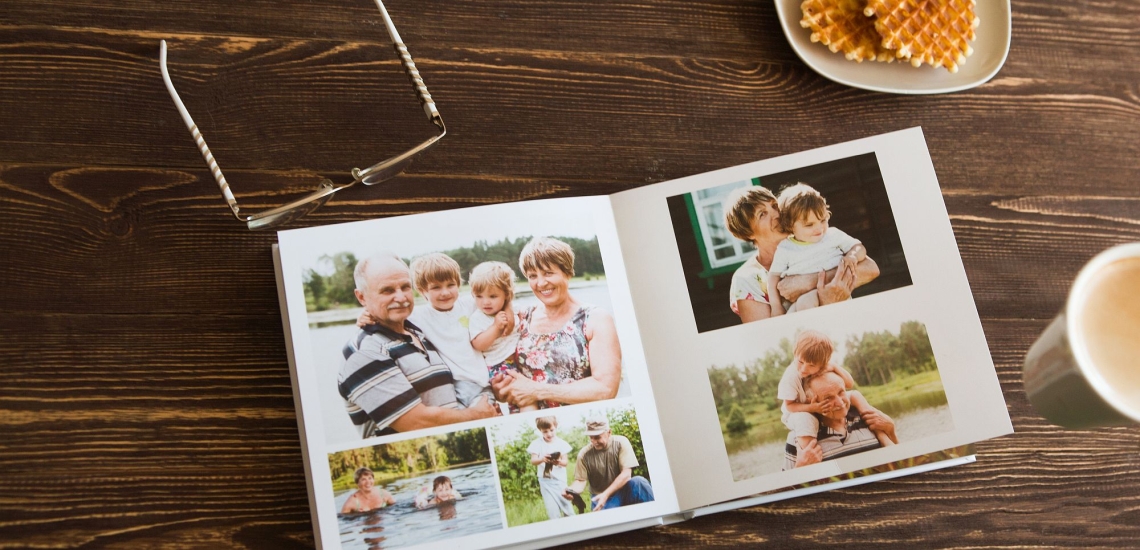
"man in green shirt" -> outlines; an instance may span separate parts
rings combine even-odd
[[[605,418],[592,418],[586,422],[586,432],[591,442],[579,452],[575,469],[574,483],[563,492],[562,497],[572,501],[574,494],[581,493],[588,482],[592,496],[591,500],[594,511],[654,501],[653,489],[648,480],[640,476],[632,476],[632,469],[639,465],[632,445],[626,437],[612,434]]]

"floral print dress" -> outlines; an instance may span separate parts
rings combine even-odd
[[[520,312],[518,331],[519,338],[517,347],[520,372],[535,381],[551,384],[564,384],[592,376],[589,358],[589,343],[585,334],[585,324],[594,306],[581,306],[571,317],[563,327],[551,333],[541,333],[533,331],[531,326],[536,308],[542,306],[535,306]],[[561,407],[561,402],[539,401],[539,408]]]

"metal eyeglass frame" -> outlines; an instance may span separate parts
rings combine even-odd
[[[337,185],[327,179],[321,180],[318,190],[284,205],[251,215],[243,214],[226,180],[199,130],[181,100],[171,81],[167,67],[167,48],[165,40],[161,41],[160,54],[160,68],[166,86],[185,124],[192,136],[200,153],[208,166],[224,198],[235,217],[246,224],[249,229],[265,229],[280,226],[311,212],[329,200],[334,193],[357,184],[373,185],[397,176],[409,165],[416,155],[428,150],[446,135],[446,127],[406,47],[399,35],[381,0],[375,0],[383,17],[389,36],[405,70],[412,82],[427,118],[439,129],[439,134],[421,143],[414,148],[364,169],[353,168],[351,172],[353,179],[351,183]]]

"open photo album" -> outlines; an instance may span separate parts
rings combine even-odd
[[[323,549],[544,546],[688,519],[695,516],[974,461],[971,444],[1013,431],[921,129],[915,128],[624,191],[607,196],[537,200],[282,231],[274,255],[316,543]]]

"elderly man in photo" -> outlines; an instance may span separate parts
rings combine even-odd
[[[880,431],[887,435],[890,444],[898,444],[894,421],[876,408],[861,415],[852,406],[842,378],[834,372],[826,372],[808,379],[805,383],[812,403],[821,403],[821,411],[817,416],[820,422],[817,438],[802,449],[797,448],[794,434],[789,434],[785,449],[785,470],[839,458],[882,447],[874,432]]]
[[[632,476],[632,469],[639,465],[632,445],[626,437],[612,434],[607,421],[603,417],[587,420],[586,433],[589,437],[589,444],[578,453],[573,484],[562,493],[563,499],[572,500],[575,495],[580,494],[588,481],[592,497],[592,511],[596,511],[647,502],[654,501],[653,489],[648,480],[640,476]]]
[[[491,417],[496,410],[483,398],[464,410],[457,403],[452,373],[434,346],[408,318],[414,307],[414,296],[409,267],[394,254],[382,254],[359,261],[354,272],[357,299],[375,322],[364,327],[344,347],[345,361],[338,376],[338,389],[345,402],[351,420],[364,438]]]

